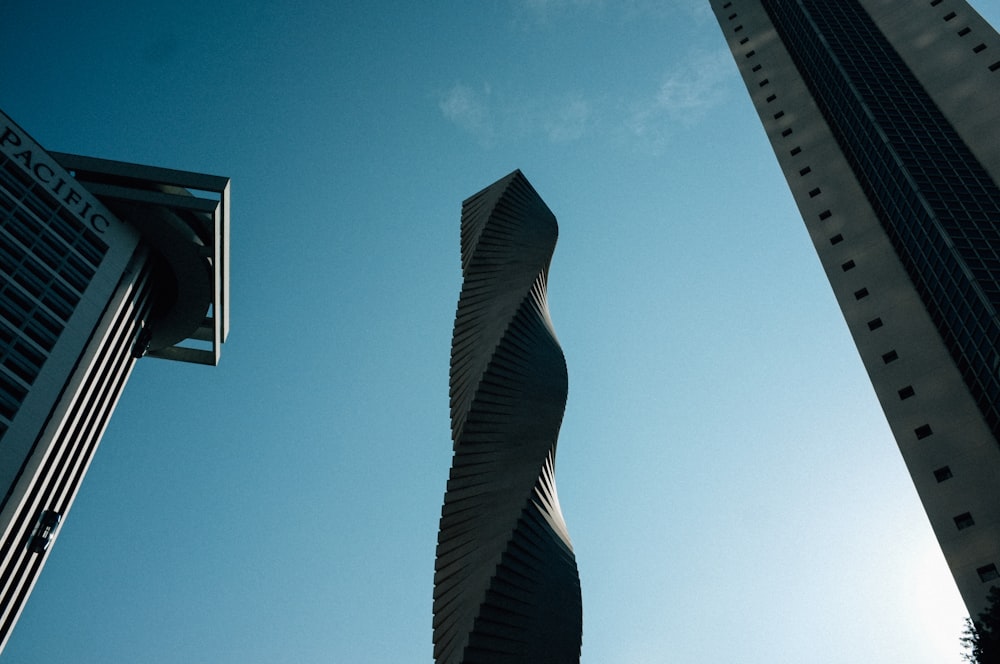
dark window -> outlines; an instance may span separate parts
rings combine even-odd
[[[913,431],[918,439],[922,439],[930,436],[933,432],[929,424],[925,424],[918,427]]]
[[[998,61],[993,63],[989,66],[989,70],[993,72],[997,71],[1000,67],[1000,61]]]
[[[776,98],[776,97],[777,96],[772,94],[766,98],[766,102],[769,103],[773,102]]]
[[[838,234],[831,237],[830,240],[831,245],[835,245],[838,244],[843,241],[844,238],[843,238],[842,234]],[[821,216],[821,218],[825,218],[822,215]]]
[[[956,13],[954,12],[950,12],[943,17],[944,21],[948,21],[952,20],[956,17]]]
[[[745,37],[739,41],[740,46],[741,45],[745,45],[749,40],[749,38]]]
[[[850,270],[857,266],[854,260],[849,260],[841,265],[842,270],[845,272]]]
[[[776,113],[773,116],[774,119],[779,119],[784,116],[784,111],[780,111]]]
[[[783,137],[787,137],[793,133],[793,130],[790,128],[786,128],[788,129],[783,130],[781,134]]]
[[[734,13],[728,16],[728,20],[731,20],[737,17],[737,15],[738,14]]]
[[[898,359],[898,354],[896,350],[892,350],[882,355],[882,361],[886,364],[890,363]]]
[[[937,482],[939,483],[949,479],[953,477],[950,467],[945,466],[940,468],[939,468],[934,471],[934,476]]]
[[[901,400],[905,400],[914,396],[916,392],[912,386],[907,386],[897,391],[900,399]]]
[[[756,72],[760,70],[762,67],[762,65],[758,64],[756,65],[754,65],[752,69],[752,72]]]
[[[869,330],[873,331],[883,326],[883,322],[880,318],[876,318],[871,320],[867,323]]]
[[[820,220],[826,220],[832,216],[831,210],[825,210],[818,215]],[[841,235],[837,234],[836,238],[840,238],[834,243],[833,238],[831,238],[831,244],[835,244],[843,239]]]
[[[744,56],[747,58],[749,58],[755,55],[755,50],[751,50]]]
[[[742,30],[743,29],[743,25],[739,25],[734,28],[734,32],[738,32]]]
[[[728,2],[723,5],[724,10],[732,6],[732,2]]]
[[[991,564],[977,568],[977,573],[982,582],[988,582],[1000,578],[1000,575],[995,564],[991,563]]]
[[[803,176],[811,172],[811,167],[807,166],[799,170],[799,176]]]
[[[955,523],[956,527],[960,530],[973,526],[975,522],[974,521],[970,513],[968,512],[958,515],[953,518]]]
[[[769,84],[769,80],[768,79],[764,79],[759,83],[759,87],[764,87]]]
[[[941,3],[942,0],[931,0],[930,5],[932,6],[936,6]]]
[[[854,296],[856,300],[860,300],[868,296],[869,292],[867,288],[862,288],[854,292]]]
[[[794,156],[798,155],[801,151],[801,147],[797,146],[790,151],[790,156]]]
[[[973,48],[973,52],[975,53],[979,53],[986,49],[986,45],[983,43],[979,44]]]
[[[821,193],[821,189],[817,187],[813,189],[808,192],[810,198],[814,198],[820,194]]]
[[[967,35],[972,31],[969,27],[964,27],[958,31],[958,35],[963,37]]]

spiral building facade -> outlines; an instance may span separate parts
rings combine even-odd
[[[454,455],[442,511],[435,569],[434,610],[434,651],[437,664],[531,662],[535,664],[579,662],[582,630],[582,608],[579,578],[568,531],[559,507],[554,474],[556,443],[567,396],[567,368],[549,316],[546,287],[548,270],[558,233],[557,220],[521,172],[517,170],[463,202],[461,225],[462,289],[457,308],[451,352],[450,379],[451,418]]]

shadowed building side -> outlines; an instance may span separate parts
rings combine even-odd
[[[434,612],[434,651],[437,664],[469,662],[579,662],[581,640],[582,608],[579,580],[570,538],[559,507],[554,474],[556,443],[567,396],[566,365],[547,311],[546,278],[558,231],[555,218],[522,174],[516,171],[463,202],[461,232],[463,285],[458,304],[452,346],[450,384],[454,456],[442,511],[435,569]]]
[[[712,6],[789,185],[946,560],[971,616],[984,609],[988,588],[1000,579],[1000,353],[1000,144],[995,137],[1000,104],[1000,36],[963,0],[711,0]]]

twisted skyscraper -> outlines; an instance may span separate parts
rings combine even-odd
[[[582,622],[580,583],[568,532],[559,506],[554,475],[556,443],[567,396],[567,369],[549,317],[546,288],[548,269],[559,231],[554,216],[520,171],[515,171],[463,202],[461,226],[462,286],[453,333],[450,375],[451,416],[454,457],[443,505],[437,551],[434,598],[434,651],[437,664],[531,662],[535,664],[579,662]]]

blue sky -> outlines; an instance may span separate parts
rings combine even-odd
[[[450,458],[447,383],[451,326],[460,286],[459,213],[461,200],[514,169],[521,168],[559,219],[561,235],[550,272],[549,303],[570,371],[570,393],[557,456],[560,499],[575,546],[584,592],[584,664],[909,662],[957,664],[964,610],[809,241],[706,0],[490,0],[442,3],[207,2],[47,4],[8,0],[0,26],[0,106],[46,148],[232,177],[232,331],[219,368],[141,361],[3,659],[87,663],[430,662],[432,577],[437,524]],[[989,21],[1000,25],[1000,6],[974,0]]]

